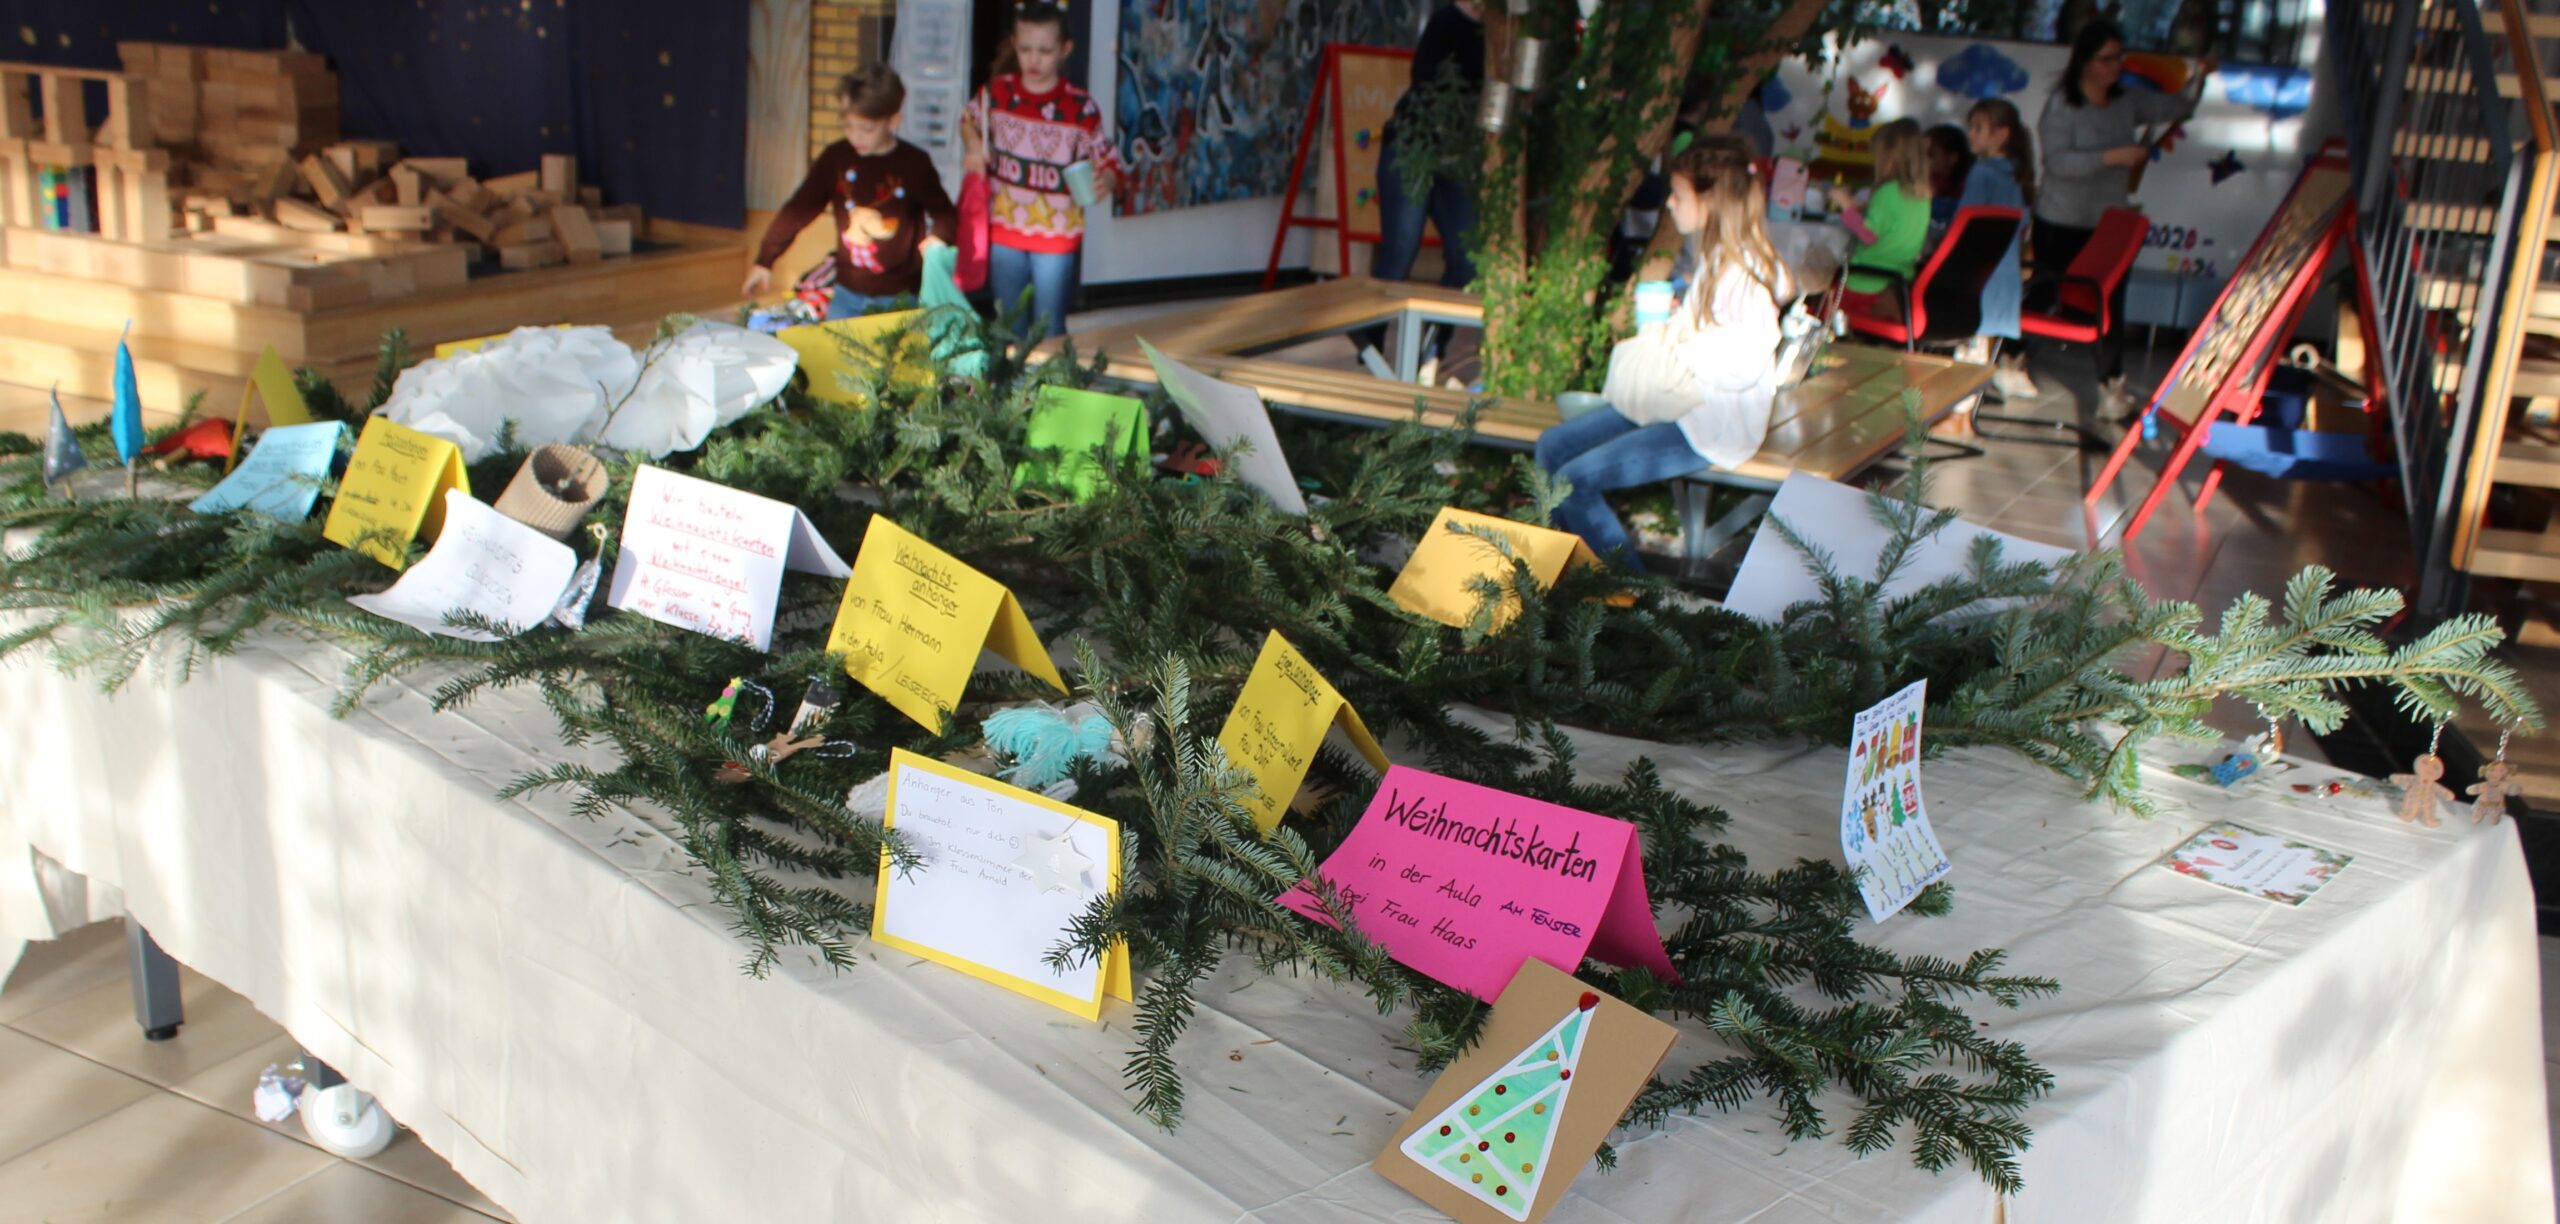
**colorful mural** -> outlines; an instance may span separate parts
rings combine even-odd
[[[1354,5],[1317,0],[1131,0],[1120,7],[1114,121],[1126,174],[1115,205],[1118,215],[1149,213],[1224,201],[1276,196],[1284,190],[1301,123],[1329,41],[1404,48],[1413,45],[1432,0],[1372,0]]]

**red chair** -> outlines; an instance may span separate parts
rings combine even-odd
[[[1850,303],[1845,312],[1849,327],[1863,335],[1915,349],[1922,344],[1956,343],[1971,338],[1980,330],[1982,290],[2018,236],[2025,219],[2020,209],[1973,205],[1959,210],[1930,258],[1907,287],[1896,277],[1870,269],[1844,269],[1844,275],[1852,272],[1886,276],[1893,281],[1884,291]],[[1874,309],[1875,302],[1889,298],[1901,305],[1901,319],[1889,319]]]
[[[2116,208],[2105,211],[2091,238],[2065,270],[2051,311],[2021,311],[2020,326],[2024,334],[2075,343],[2093,343],[2122,323],[2111,314],[2113,302],[2146,238],[2149,224],[2143,214],[2130,209]]]

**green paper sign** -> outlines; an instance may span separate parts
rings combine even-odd
[[[1096,454],[1108,446],[1114,459],[1142,459],[1147,442],[1147,417],[1142,403],[1134,398],[1053,386],[1041,389],[1040,401],[1030,415],[1025,444],[1036,456],[1016,466],[1015,487],[1041,487],[1065,492],[1075,501],[1088,500],[1107,480],[1104,461]]]

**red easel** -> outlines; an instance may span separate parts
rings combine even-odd
[[[1353,44],[1327,43],[1319,76],[1311,94],[1284,196],[1283,215],[1277,227],[1262,286],[1266,290],[1274,286],[1287,236],[1294,226],[1335,230],[1340,273],[1347,275],[1351,267],[1351,247],[1354,242],[1377,243],[1382,235],[1373,228],[1364,232],[1353,229],[1353,186],[1346,153],[1346,131],[1356,124],[1344,121],[1343,64],[1346,57],[1410,63],[1413,51]],[[1332,157],[1334,208],[1332,217],[1301,215],[1295,212],[1307,169],[1309,154],[1329,106],[1335,121],[1331,126],[1330,152]],[[1392,112],[1393,98],[1385,109],[1374,116],[1374,124],[1360,130],[1360,139],[1381,142],[1387,115]],[[1437,234],[1426,234],[1425,245],[1438,246]]]
[[[2335,141],[2309,163],[2224,287],[2145,411],[2170,425],[2180,439],[2153,489],[2127,522],[2122,538],[2127,544],[2137,537],[2205,440],[2215,420],[2226,411],[2240,424],[2255,418],[2285,339],[2290,337],[2341,240],[2353,231],[2352,172]],[[2094,508],[2142,441],[2142,429],[2130,428],[2082,499]],[[2201,510],[2217,490],[2223,468],[2217,459],[2208,472],[2193,504]],[[2369,279],[2359,257],[2354,270],[2367,321],[2372,318]]]

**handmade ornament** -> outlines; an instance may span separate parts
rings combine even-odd
[[[146,442],[146,432],[141,418],[137,377],[125,335],[120,334],[114,364],[111,433],[120,461],[127,468],[127,493],[129,498],[138,494],[138,474],[134,465]],[[124,330],[128,335],[132,324],[128,319]]]
[[[2506,813],[2509,797],[2521,794],[2523,788],[2514,781],[2514,767],[2506,756],[2513,732],[2511,727],[2502,730],[2495,759],[2482,769],[2480,779],[2465,789],[2473,799],[2473,821],[2480,824],[2485,813],[2489,824],[2497,824]]]
[[[1067,778],[1076,760],[1087,760],[1106,765],[1125,764],[1116,731],[1095,705],[1082,702],[1062,709],[1042,702],[996,711],[983,721],[986,745],[999,759],[1013,762],[999,774],[1014,785],[1043,792]]]
[[[558,540],[565,540],[608,489],[609,481],[605,465],[586,449],[553,442],[534,449],[493,505],[498,512]]]
[[[806,697],[790,724],[764,742],[749,747],[748,760],[771,767],[804,752],[841,757],[859,749],[852,740],[830,741],[816,730],[824,721],[822,705],[818,716],[811,716],[811,697]],[[717,718],[717,724],[723,731],[742,730],[751,736],[766,730],[778,705],[770,689],[753,681],[735,678],[706,714]],[[739,785],[753,776],[745,764],[728,760],[715,770],[715,781]],[[753,698],[756,704],[741,724],[736,708],[739,697]],[[823,690],[827,697],[825,705],[833,705],[832,691],[820,683],[811,685],[813,690]]]
[[[1024,852],[1014,861],[1031,875],[1033,887],[1042,892],[1089,888],[1088,873],[1094,862],[1074,848],[1071,830],[1054,837],[1025,839]]]
[[[88,461],[69,425],[60,403],[57,385],[50,394],[51,400],[50,414],[43,455],[43,479],[48,486],[56,486],[67,480],[71,475],[88,467]]]
[[[2455,796],[2451,790],[2440,783],[2445,767],[2437,752],[2444,724],[2439,723],[2426,753],[2416,759],[2410,773],[2392,775],[2391,781],[2405,789],[2398,815],[2405,822],[2414,822],[2429,827],[2439,826],[2438,805],[2454,801]]]
[[[145,449],[144,454],[151,456],[166,456],[171,461],[190,459],[210,459],[229,460],[232,455],[232,423],[216,418],[207,418],[166,435]]]
[[[718,729],[726,730],[732,718],[741,687],[745,683],[741,678],[733,677],[721,692],[718,698],[706,708],[706,722]]]

